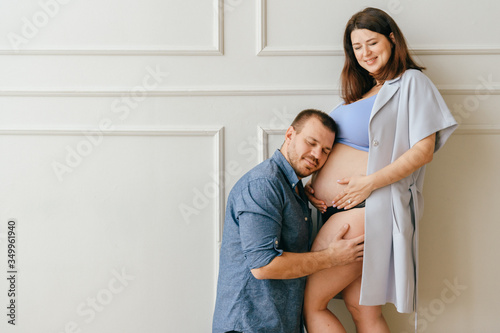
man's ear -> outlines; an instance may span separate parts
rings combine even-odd
[[[285,139],[281,147],[282,154],[283,153],[285,153],[288,147],[295,132],[295,130],[292,125],[287,130],[285,134]]]
[[[294,134],[295,134],[295,130],[293,126],[289,126],[289,127],[286,132],[285,137],[285,141],[290,140],[291,140]]]

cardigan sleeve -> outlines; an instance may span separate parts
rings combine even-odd
[[[435,152],[439,150],[444,144],[458,125],[448,108],[438,90],[428,77],[418,70],[408,70],[405,74],[408,85],[408,97],[409,127],[409,133],[410,147],[431,134],[436,133],[436,137]]]

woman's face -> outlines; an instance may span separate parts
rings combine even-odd
[[[360,65],[370,73],[375,74],[386,65],[391,55],[393,45],[384,35],[365,29],[357,29],[352,31],[351,36],[352,45],[356,59]],[[389,35],[393,41],[394,40],[393,33]]]

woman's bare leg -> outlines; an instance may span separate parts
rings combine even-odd
[[[355,324],[358,333],[389,333],[390,331],[382,314],[382,306],[365,306],[359,305],[361,282],[361,277],[360,277],[354,281],[342,291],[342,296]]]
[[[334,332],[344,333],[345,331],[339,320],[327,307],[330,300],[355,280],[361,276],[362,268],[362,263],[358,262],[347,265],[335,267],[318,272],[309,276],[307,280],[304,299],[304,315],[308,333],[321,333]],[[364,208],[360,208],[334,214],[325,224],[320,230],[312,246],[312,251],[318,251],[326,248],[343,225],[347,223],[351,226],[344,238],[348,239],[356,237],[364,233]]]

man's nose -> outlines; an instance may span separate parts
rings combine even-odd
[[[322,151],[321,147],[317,147],[313,149],[312,152],[313,157],[314,157],[318,160],[320,159]]]

